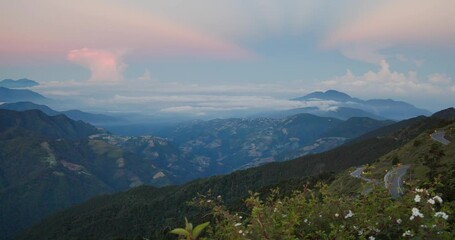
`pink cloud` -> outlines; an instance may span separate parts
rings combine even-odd
[[[37,56],[43,59],[55,59],[64,57],[69,50],[87,47],[95,49],[128,49],[132,58],[141,55],[145,57],[162,56],[198,56],[219,59],[240,59],[251,58],[254,54],[232,42],[209,33],[188,26],[183,22],[177,22],[160,17],[137,7],[129,7],[120,3],[113,3],[105,1],[89,1],[83,0],[74,3],[44,0],[37,4],[31,4],[27,2],[1,3],[3,16],[7,21],[0,21],[0,27],[5,37],[0,38],[0,59],[8,59],[12,57],[25,58]]]
[[[71,50],[67,55],[67,59],[88,68],[91,72],[90,81],[113,82],[117,82],[123,80],[123,72],[127,65],[121,60],[121,54],[108,51],[104,50],[96,49],[83,48],[79,49]]]

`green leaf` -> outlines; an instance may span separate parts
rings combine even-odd
[[[173,230],[169,232],[173,234],[182,235],[188,237],[190,236],[190,233],[186,230],[182,228],[175,228],[177,229],[173,229]]]
[[[190,224],[185,216],[185,229],[190,233],[192,232],[193,228],[193,226],[191,222]]]
[[[192,233],[193,238],[196,239],[197,239],[200,234],[209,224],[209,222],[205,222],[205,223],[200,224],[195,227]]]

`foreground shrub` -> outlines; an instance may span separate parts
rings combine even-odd
[[[442,196],[434,192],[433,188],[425,189],[413,188],[402,197],[396,200],[392,199],[386,189],[378,188],[366,195],[344,196],[335,195],[329,192],[326,185],[321,184],[316,190],[307,189],[297,192],[288,197],[280,197],[278,189],[272,190],[270,195],[263,201],[257,193],[250,193],[250,197],[245,200],[246,206],[251,210],[247,213],[232,213],[225,208],[221,197],[202,196],[193,202],[193,204],[211,209],[214,224],[208,228],[208,239],[333,239],[453,239],[453,203],[444,201]]]

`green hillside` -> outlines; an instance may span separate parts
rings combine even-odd
[[[332,183],[331,187],[334,191],[345,192],[360,192],[372,187],[378,186],[384,186],[384,177],[386,173],[401,165],[410,165],[409,169],[404,177],[404,181],[413,181],[419,183],[425,183],[438,177],[442,185],[438,190],[443,193],[452,202],[455,198],[455,142],[455,124],[450,124],[440,128],[428,129],[404,145],[383,156],[372,163],[367,165],[363,172],[365,177],[371,179],[378,184],[368,183],[357,178],[353,178],[350,174],[356,168],[351,168],[347,170],[342,174]],[[453,142],[448,145],[442,144],[432,139],[430,135],[437,130],[445,132],[445,138]]]
[[[1,234],[0,239],[10,239],[11,236],[52,213],[101,194],[123,191],[139,185],[146,184],[161,186],[174,182],[174,177],[170,174],[164,175],[162,169],[156,167],[150,160],[124,150],[118,147],[99,140],[87,138],[90,134],[101,133],[98,129],[88,124],[78,121],[74,121],[63,115],[50,117],[37,110],[21,112],[5,110],[0,110],[0,230]],[[153,177],[159,173],[159,178]]]
[[[226,175],[197,180],[184,185],[164,188],[140,187],[124,193],[95,198],[84,204],[63,211],[41,222],[19,237],[19,239],[102,239],[125,238],[129,239],[139,236],[148,236],[152,239],[176,239],[168,234],[169,230],[180,225],[175,220],[186,216],[190,219],[204,219],[207,213],[196,208],[188,206],[187,202],[198,196],[198,192],[205,195],[209,190],[213,196],[221,195],[225,204],[232,210],[243,210],[241,199],[248,197],[248,191],[268,192],[268,189],[278,186],[288,192],[294,189],[301,189],[307,182],[314,183],[316,179],[331,181],[331,176],[330,172],[339,173],[351,167],[366,164],[371,164],[396,149],[405,148],[411,140],[417,137],[422,133],[446,126],[451,121],[435,118],[420,117],[386,128],[383,132],[379,131],[348,144],[324,153],[306,156],[288,162],[274,163],[255,168],[239,171]]]

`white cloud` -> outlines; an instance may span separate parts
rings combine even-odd
[[[429,81],[436,84],[450,84],[452,79],[451,78],[451,77],[444,74],[436,73],[428,76]]]
[[[206,114],[210,112],[224,112],[238,110],[267,111],[270,110],[282,110],[309,107],[317,107],[322,110],[329,111],[336,110],[338,103],[334,101],[319,100],[305,101],[293,101],[286,99],[280,99],[268,96],[236,95],[170,95],[148,96],[136,97],[138,96],[127,96],[115,95],[113,99],[109,102],[116,105],[116,106],[124,104],[132,104],[162,107],[160,111],[162,112],[185,113],[202,114]]]
[[[412,98],[420,97],[424,95],[431,96],[437,96],[440,94],[447,94],[447,90],[444,85],[449,83],[450,78],[444,75],[438,74],[429,75],[428,81],[423,81],[419,79],[417,73],[412,71],[404,73],[392,71],[387,61],[381,60],[379,71],[369,71],[360,75],[354,75],[351,71],[347,70],[346,74],[329,80],[324,81],[320,84],[326,88],[332,88],[353,93],[357,96],[368,98],[381,97],[381,98],[388,97],[396,98],[397,96],[401,97]]]

